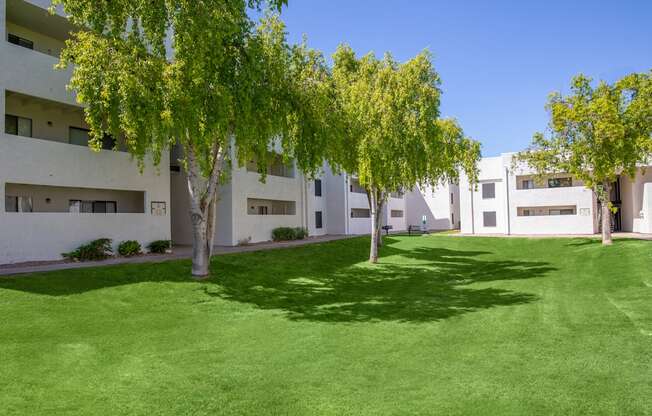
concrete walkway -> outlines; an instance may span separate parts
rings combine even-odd
[[[164,254],[160,255],[150,254],[134,257],[125,258],[121,257],[113,258],[102,261],[90,262],[76,262],[56,261],[34,262],[0,265],[0,276],[4,276],[72,269],[76,269],[114,265],[125,264],[157,263],[174,260],[187,259],[192,257],[192,246],[175,246],[172,254]],[[266,250],[279,249],[332,241],[356,237],[358,236],[334,235],[327,235],[325,236],[311,237],[303,240],[299,240],[283,242],[270,242],[258,243],[245,246],[215,246],[213,255],[219,255]]]

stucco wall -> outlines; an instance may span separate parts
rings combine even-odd
[[[406,194],[406,203],[408,215],[407,219],[408,225],[421,225],[423,215],[426,215],[426,225],[429,230],[446,230],[454,228],[459,221],[459,205],[457,187],[451,184],[447,184],[434,187],[415,188]],[[455,225],[451,221],[451,214],[455,215]],[[453,193],[453,203],[451,204],[450,193]]]
[[[0,241],[0,263],[39,260],[51,260],[60,258],[60,253],[71,250],[89,240],[102,237],[112,238],[117,242],[130,239],[146,244],[154,240],[170,238],[169,179],[167,167],[168,159],[164,157],[161,170],[156,169],[149,162],[141,175],[136,164],[128,154],[120,152],[102,151],[95,153],[84,147],[60,143],[0,134],[0,196],[0,227],[2,234]],[[64,213],[6,213],[4,205],[5,183],[42,185],[113,190],[117,189],[144,192],[146,212],[141,214],[103,214],[84,215]],[[150,201],[164,201],[167,205],[167,216],[154,216],[149,213]]]
[[[244,168],[235,168],[232,173],[231,183],[233,191],[231,195],[232,205],[233,231],[232,244],[236,244],[240,241],[249,239],[253,242],[270,241],[272,229],[279,227],[307,227],[306,219],[304,177],[298,173],[292,178],[268,175],[265,183],[261,183],[259,174],[253,172],[249,172]],[[296,201],[296,215],[248,215],[247,210],[247,198],[278,200],[283,201]]]
[[[307,186],[307,219],[309,232],[311,236],[326,235],[329,225],[328,218],[327,205],[326,201],[330,196],[326,187],[325,178],[321,178],[322,184],[321,183],[322,196],[315,196],[315,185],[314,181],[308,181]],[[322,211],[322,228],[318,229],[316,227],[316,218],[315,211]]]

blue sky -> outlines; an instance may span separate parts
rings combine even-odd
[[[482,142],[485,157],[526,147],[534,132],[545,128],[548,119],[544,107],[548,93],[555,90],[568,91],[569,81],[574,74],[582,72],[597,79],[612,81],[627,73],[652,70],[652,0],[534,1],[527,0],[511,1],[361,0],[291,0],[282,13],[291,41],[298,42],[303,34],[307,35],[309,44],[330,56],[340,42],[349,43],[358,53],[390,51],[398,60],[406,60],[425,48],[433,53],[435,67],[443,80],[442,115],[457,117],[467,134]]]

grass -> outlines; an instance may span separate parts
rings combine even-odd
[[[509,239],[420,236],[388,238],[379,265],[366,265],[368,239],[362,238],[288,249],[216,257],[212,264],[215,275],[205,283],[188,281],[188,261],[75,270],[0,279],[0,408],[3,415],[109,414],[114,415],[255,415],[560,414],[650,414],[652,407],[652,242],[618,239],[612,247],[602,248],[597,241],[578,239]]]

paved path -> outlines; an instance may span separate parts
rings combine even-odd
[[[113,258],[103,261],[79,263],[58,261],[44,262],[34,262],[18,264],[0,265],[0,276],[52,271],[60,270],[84,268],[124,264],[156,263],[173,260],[186,259],[191,258],[192,250],[191,246],[175,246],[172,254],[158,255],[145,255],[128,258]],[[214,249],[214,255],[277,249],[313,244],[356,237],[357,236],[335,235],[328,235],[326,236],[311,237],[307,239],[284,242],[272,242],[258,243],[245,246],[216,246]]]

